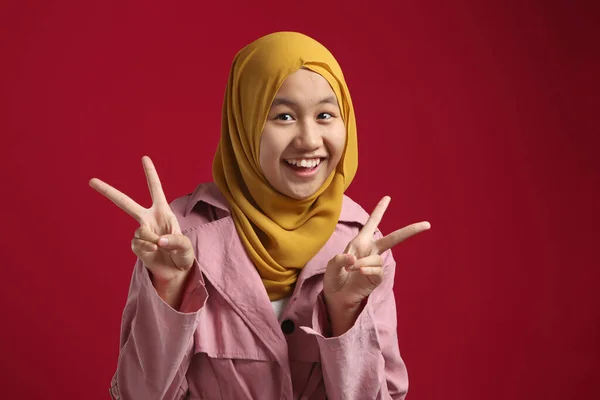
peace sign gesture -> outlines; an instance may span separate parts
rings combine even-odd
[[[378,226],[382,219],[391,199],[387,195],[377,205],[366,223],[354,239],[349,243],[344,252],[334,257],[328,264],[324,277],[324,294],[328,309],[330,312],[345,312],[339,310],[357,310],[361,304],[383,280],[383,270],[381,254],[403,241],[430,228],[430,224],[426,222],[415,223],[397,230],[378,240],[374,240],[374,235]]]
[[[163,299],[173,306],[172,301],[176,302],[184,283],[187,272],[194,263],[194,252],[190,240],[182,234],[178,222],[167,201],[157,172],[150,158],[145,156],[142,161],[153,203],[150,208],[144,208],[123,193],[95,177],[89,181],[90,186],[109,199],[120,208],[138,221],[140,227],[136,230],[131,244],[133,252],[138,256],[150,272],[153,284]]]

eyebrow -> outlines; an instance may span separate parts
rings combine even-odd
[[[274,107],[280,105],[295,106],[298,104],[297,103],[290,99],[285,97],[276,97],[273,101],[271,107]],[[317,104],[331,104],[337,106],[338,106],[337,99],[333,96],[329,96],[319,101]]]

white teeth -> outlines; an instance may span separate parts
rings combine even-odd
[[[317,159],[298,159],[286,160],[287,163],[296,166],[306,168],[313,168],[320,164],[321,160],[320,158],[315,158]]]

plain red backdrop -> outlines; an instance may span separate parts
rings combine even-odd
[[[598,94],[597,3],[565,1],[372,1],[364,2],[181,1],[177,2],[3,1],[0,9],[2,176],[0,387],[2,399],[107,399],[110,379],[116,365],[120,320],[134,260],[128,244],[137,223],[88,187],[87,180],[97,175],[148,206],[149,198],[139,158],[146,154],[153,157],[170,200],[192,191],[197,183],[211,179],[212,154],[219,136],[220,110],[229,66],[236,51],[255,38],[276,30],[297,30],[313,36],[331,49],[342,65],[354,99],[359,129],[360,167],[349,194],[370,210],[381,196],[388,194],[394,199],[382,225],[384,232],[424,218],[431,221],[434,229],[395,248],[398,267],[396,286],[400,345],[411,377],[410,399],[600,399],[600,306],[598,262],[600,171],[598,155]]]

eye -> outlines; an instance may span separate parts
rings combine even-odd
[[[277,120],[286,121],[290,121],[293,119],[291,115],[287,113],[283,113],[278,115],[274,118]]]
[[[318,119],[329,119],[333,118],[333,116],[332,114],[327,112],[323,112],[323,113],[318,114]]]

